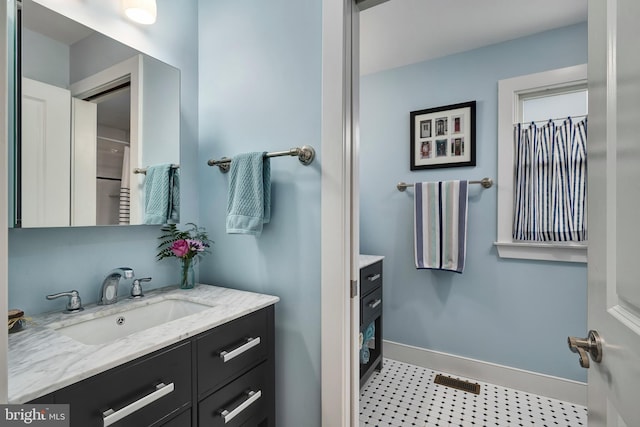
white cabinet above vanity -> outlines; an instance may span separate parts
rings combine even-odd
[[[110,306],[88,306],[79,314],[52,313],[36,317],[26,329],[9,336],[9,403],[27,403],[70,404],[71,427],[109,426],[151,426],[258,425],[266,427],[275,425],[274,305],[279,299],[273,296],[198,284],[195,289],[186,291],[171,287],[147,292],[144,298],[134,300],[126,299]],[[104,330],[106,325],[96,326],[94,333],[98,338],[89,340],[82,334],[73,339],[69,329],[113,319],[115,329],[128,322],[130,315],[142,310],[146,313],[157,307],[162,311],[183,303],[186,310],[196,307],[192,314],[181,315],[172,320],[119,335]]]
[[[151,166],[169,163],[179,168],[181,119],[180,114],[180,70],[46,7],[35,0],[22,0],[17,36],[22,41],[16,55],[22,75],[16,77],[17,125],[10,152],[10,226],[23,228],[115,225],[137,225],[145,223],[145,169]]]

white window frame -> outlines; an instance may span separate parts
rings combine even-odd
[[[520,121],[521,95],[528,93],[549,90],[555,92],[560,88],[576,86],[587,83],[587,64],[574,66],[500,80],[498,84],[498,184],[497,241],[493,243],[497,248],[499,256],[503,258],[508,258],[587,263],[587,244],[578,242],[531,242],[513,241],[512,236],[513,212],[514,153],[513,140],[513,124]]]

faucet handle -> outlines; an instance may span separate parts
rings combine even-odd
[[[149,282],[153,279],[150,277],[146,278],[135,279],[132,285],[130,298],[139,298],[143,297],[141,282]]]
[[[75,313],[84,310],[82,306],[81,299],[78,290],[70,290],[72,291],[63,292],[55,294],[47,295],[46,298],[48,300],[52,300],[57,298],[66,296],[69,297],[66,307],[66,313]]]

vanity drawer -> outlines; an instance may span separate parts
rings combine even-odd
[[[187,427],[191,425],[191,417],[192,415],[191,410],[188,410],[165,423],[161,424],[161,427]]]
[[[382,313],[382,287],[378,287],[377,289],[365,296],[361,298],[361,311],[360,309],[361,317],[361,324],[365,327],[374,319]]]
[[[257,426],[267,415],[267,402],[271,399],[266,395],[270,389],[267,385],[267,364],[263,363],[245,374],[207,398],[200,402],[198,410],[198,425],[212,427],[225,426],[229,427],[240,426]]]
[[[360,296],[361,298],[382,285],[382,260],[361,269],[360,272]]]
[[[198,383],[197,388],[199,395],[219,388],[237,376],[266,359],[268,350],[269,339],[267,331],[268,321],[267,310],[263,309],[216,328],[209,333],[199,338],[197,342]]]
[[[55,392],[56,403],[70,403],[71,427],[102,427],[108,425],[123,427],[127,426],[134,427],[151,426],[164,419],[168,420],[171,416],[188,407],[191,401],[191,346],[188,342],[150,356],[141,361],[116,368]],[[111,424],[105,424],[104,417],[112,420],[128,413],[129,414]]]

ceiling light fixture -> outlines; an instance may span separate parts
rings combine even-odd
[[[157,14],[156,0],[123,0],[124,11],[126,16],[133,21],[141,24],[148,25],[155,23]]]

